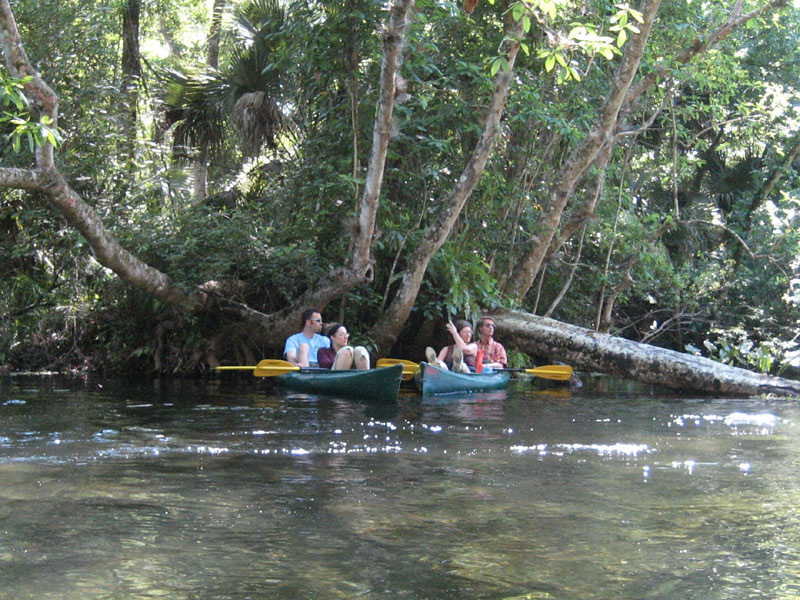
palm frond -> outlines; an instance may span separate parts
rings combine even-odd
[[[265,142],[272,149],[277,148],[276,137],[280,130],[284,128],[284,117],[280,109],[274,101],[265,92],[251,92],[241,96],[237,102],[234,110],[234,114],[240,126],[242,141],[243,151],[246,156],[256,156]]]

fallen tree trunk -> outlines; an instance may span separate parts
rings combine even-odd
[[[787,396],[800,396],[800,381],[791,380],[757,373],[716,362],[712,360],[640,343],[518,311],[498,311],[492,313],[496,323],[496,337],[506,346],[532,355],[545,356],[550,360],[563,361],[578,370],[589,370],[623,378],[680,390],[691,390],[718,393],[756,395],[769,393]]]

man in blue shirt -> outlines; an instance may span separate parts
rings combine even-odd
[[[308,309],[302,313],[302,331],[287,338],[284,350],[285,359],[293,365],[303,367],[314,366],[318,365],[317,352],[320,348],[328,348],[332,344],[329,337],[321,335],[322,323],[321,313],[315,309]]]

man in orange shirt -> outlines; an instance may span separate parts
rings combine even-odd
[[[477,326],[480,337],[477,342],[479,350],[483,350],[483,366],[495,369],[507,368],[507,359],[506,352],[503,345],[493,339],[495,328],[494,320],[488,316],[483,316],[479,321]]]

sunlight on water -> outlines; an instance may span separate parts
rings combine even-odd
[[[616,443],[614,444],[562,444],[549,448],[544,443],[533,447],[512,446],[511,451],[518,453],[523,453],[531,451],[535,451],[541,455],[545,455],[549,453],[562,454],[569,452],[589,451],[601,455],[610,455],[637,456],[651,451],[646,445],[634,444]]]
[[[742,427],[751,426],[755,428],[758,433],[767,434],[778,424],[778,418],[774,415],[769,413],[751,414],[739,412],[735,412],[726,416],[714,415],[703,415],[687,414],[674,417],[672,423],[677,426],[682,427],[692,424],[699,427],[705,423],[711,423],[720,422],[729,427]]]
[[[623,599],[794,599],[800,596],[800,440],[798,404],[765,399],[685,399],[647,395],[622,398],[590,391],[543,393],[518,385],[507,393],[428,401],[407,394],[396,406],[378,407],[364,403],[280,393],[252,387],[172,383],[37,385],[0,389],[0,598],[168,598],[172,599],[265,598]]]

